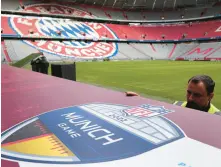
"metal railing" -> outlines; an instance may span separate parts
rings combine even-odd
[[[142,40],[124,39],[112,39],[104,38],[100,39],[84,38],[72,38],[54,37],[36,36],[30,36],[12,35],[6,35],[2,34],[1,37],[2,40],[29,40],[33,41],[37,40],[56,41],[61,41],[59,42],[66,41],[75,41],[94,42],[98,42],[117,43],[175,43],[194,42],[207,42],[216,41],[220,42],[221,40],[221,36],[214,37],[208,38],[187,39],[171,40]]]
[[[83,17],[67,15],[58,14],[54,14],[36,13],[23,11],[5,10],[1,10],[1,12],[2,16],[6,15],[19,16],[38,17],[42,17],[62,19],[69,19],[77,21],[88,22],[104,23],[119,24],[127,24],[125,25],[134,24],[140,24],[140,25],[144,24],[157,23],[155,24],[170,23],[184,23],[200,21],[219,20],[221,19],[221,14],[215,16],[211,16],[196,18],[187,19],[169,20],[150,20],[152,21],[145,20],[147,21],[139,20],[117,20],[101,18],[95,18]]]

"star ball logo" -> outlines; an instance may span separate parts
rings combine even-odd
[[[18,35],[25,36],[30,36],[59,37],[68,38],[89,39],[93,39],[95,40],[104,38],[117,39],[117,37],[106,25],[98,23],[91,23],[81,22],[65,19],[67,20],[62,19],[50,18],[11,17],[10,24],[13,29]],[[33,47],[44,52],[50,53],[55,55],[68,57],[79,58],[93,59],[94,58],[104,58],[113,56],[117,53],[118,49],[118,45],[115,43],[94,42],[74,41],[62,41],[64,42],[56,41],[46,41],[41,40],[37,41],[23,41]],[[26,6],[25,11],[30,12],[34,12],[50,14],[60,14],[76,16],[83,17],[92,17],[91,15],[84,11],[74,8],[56,4],[37,4]],[[33,34],[29,34],[31,30]]]
[[[29,119],[18,124],[3,132],[1,136],[1,155],[4,159],[16,161],[23,161],[33,163],[60,164],[79,164],[105,162],[133,157],[156,149],[185,137],[185,135],[179,127],[171,121],[160,114],[170,113],[170,110],[163,109],[161,106],[153,106],[146,104],[141,106],[146,108],[153,113],[162,113],[154,116],[147,115],[137,117],[138,112],[144,112],[136,109],[136,113],[125,115],[125,111],[131,113],[132,109],[140,106],[135,106],[134,107],[119,105],[100,103],[91,103],[89,104],[74,106],[50,111]]]

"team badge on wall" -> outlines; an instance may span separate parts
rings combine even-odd
[[[42,114],[18,124],[2,133],[2,139],[1,143],[2,149],[2,158],[15,161],[22,161],[36,163],[71,164],[93,163],[100,162],[104,162],[128,158],[139,155],[143,153],[148,152],[178,140],[185,137],[185,136],[178,126],[163,116],[173,111],[161,107],[148,105],[144,105],[136,107],[131,107],[118,105],[97,103],[88,104],[59,109]]]
[[[95,40],[103,38],[117,39],[117,36],[106,25],[98,23],[93,23],[79,22],[72,20],[65,19],[47,18],[10,17],[9,19],[9,23],[12,28],[18,35],[25,36],[55,37],[71,38],[84,39],[93,39]],[[101,58],[110,57],[115,55],[118,50],[118,45],[115,43],[88,42],[78,41],[44,41],[41,40],[37,41],[23,41],[33,47],[44,52],[50,53],[55,55],[69,57],[86,59]],[[36,4],[34,5],[28,5],[24,10],[28,12],[39,12],[49,14],[62,14],[83,17],[94,17],[86,12],[78,9],[61,5],[55,4]]]

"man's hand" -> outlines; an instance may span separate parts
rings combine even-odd
[[[124,93],[126,93],[126,96],[138,96],[140,95],[134,92],[129,91]]]

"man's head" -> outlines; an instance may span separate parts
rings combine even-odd
[[[209,76],[205,75],[196,75],[198,76],[193,76],[193,77],[189,79],[188,84],[186,96],[187,100],[187,104],[186,107],[198,110],[205,111],[208,109],[210,102],[212,99],[214,95],[214,91],[215,83]]]

